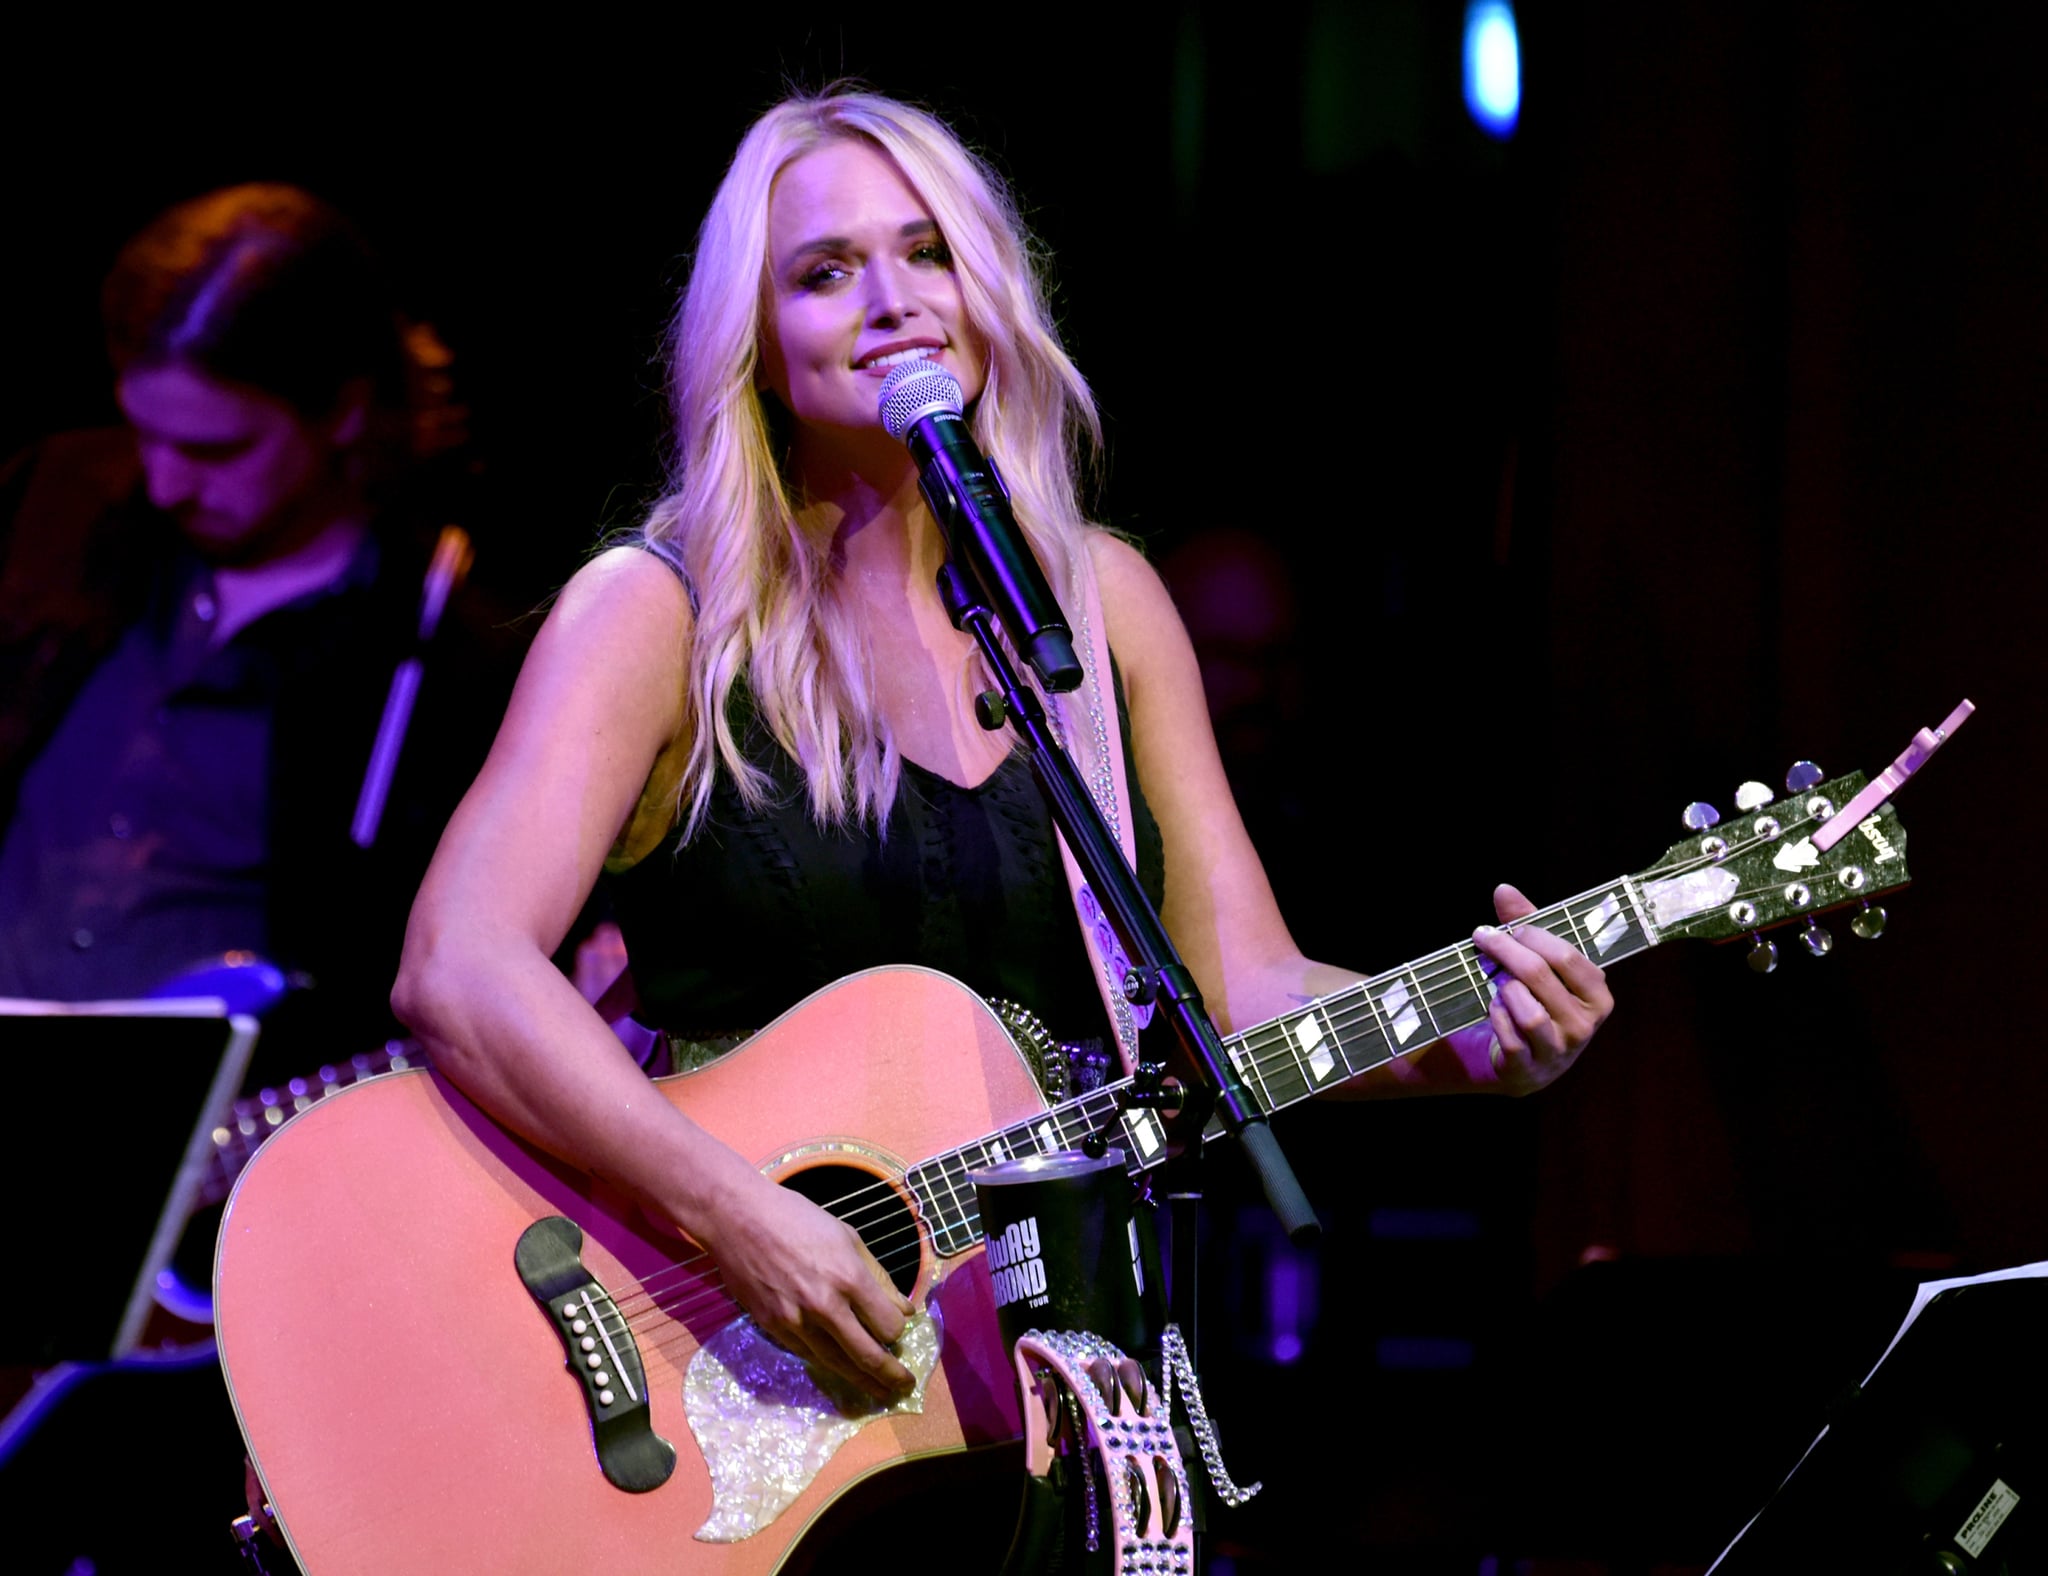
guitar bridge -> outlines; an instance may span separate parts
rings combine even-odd
[[[675,1469],[675,1447],[653,1431],[644,1369],[636,1343],[611,1296],[581,1263],[582,1231],[573,1221],[557,1216],[539,1220],[520,1235],[514,1261],[523,1284],[545,1312],[565,1348],[569,1368],[579,1377],[589,1411],[597,1459],[606,1479],[625,1492],[644,1493],[664,1484]]]

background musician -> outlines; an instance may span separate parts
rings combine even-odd
[[[412,889],[504,703],[522,634],[470,568],[475,546],[464,526],[462,412],[450,397],[450,355],[428,327],[402,316],[387,272],[350,221],[308,190],[256,183],[208,192],[168,209],[126,242],[103,283],[103,324],[124,425],[47,435],[0,467],[0,998],[87,1002],[225,989],[264,1018],[246,1087],[282,1082],[381,1047],[400,1031],[385,1002]],[[62,1570],[80,1558],[102,1571],[161,1569],[166,1550],[220,1546],[243,1498],[240,1442],[215,1369],[106,1376],[73,1389],[0,1474],[9,1501],[27,1506],[25,1570]],[[188,1226],[166,1305],[182,1315],[145,1334],[203,1341],[215,1219],[204,1213]],[[77,1465],[112,1428],[132,1461],[116,1515]],[[169,1178],[131,1176],[87,1156],[85,1190],[165,1190]],[[114,1069],[78,1069],[82,1085]]]

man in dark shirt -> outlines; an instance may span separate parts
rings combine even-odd
[[[516,642],[466,582],[468,537],[420,508],[422,467],[411,435],[420,332],[399,321],[374,260],[341,216],[294,188],[255,185],[212,194],[171,210],[130,243],[107,282],[107,326],[126,431],[59,436],[18,457],[0,479],[0,695],[0,995],[69,1001],[144,996],[230,953],[268,959],[297,984],[306,1007],[266,1022],[262,1069],[281,1078],[379,1044],[394,1030],[385,1001],[411,896],[441,826],[481,761],[510,685]]]
[[[169,210],[123,248],[103,295],[122,428],[56,434],[0,465],[0,997],[67,1002],[159,994],[205,970],[204,995],[226,984],[263,1010],[248,1091],[381,1049],[399,1031],[387,1005],[411,900],[445,821],[480,766],[509,694],[523,636],[469,575],[470,541],[448,489],[447,410],[419,397],[446,372],[432,336],[400,319],[375,259],[341,215],[297,188],[259,184],[212,193]],[[27,1430],[13,1392],[0,1399],[0,1499],[25,1509],[9,1544],[26,1569],[164,1570],[222,1549],[243,1497],[241,1444],[216,1370],[130,1368],[90,1379]],[[52,1199],[81,1232],[113,1189],[168,1190],[83,1144],[48,1174]],[[137,1042],[127,1067],[76,1069],[82,1098],[149,1099],[149,1045]],[[202,1319],[213,1233],[203,1218],[186,1230],[178,1258]],[[108,1485],[83,1466],[121,1439],[122,1481]]]

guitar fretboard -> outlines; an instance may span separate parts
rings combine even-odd
[[[1468,940],[1341,990],[1229,1038],[1223,1045],[1242,1084],[1264,1115],[1275,1112],[1486,1018],[1496,993],[1495,966]],[[942,1255],[963,1252],[980,1240],[981,1230],[973,1172],[1005,1159],[1079,1149],[1088,1138],[1103,1134],[1124,1150],[1128,1170],[1138,1174],[1166,1160],[1166,1133],[1157,1113],[1140,1108],[1117,1114],[1128,1079],[1059,1105],[1030,1120],[916,1165],[907,1174]],[[1516,923],[1541,926],[1605,967],[1656,943],[1628,880],[1601,886]],[[1222,1132],[1217,1122],[1207,1136]]]

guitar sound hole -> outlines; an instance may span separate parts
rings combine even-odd
[[[900,1292],[909,1296],[916,1281],[921,1249],[917,1220],[899,1192],[873,1173],[846,1166],[826,1164],[810,1167],[783,1178],[782,1185],[804,1196],[854,1227]]]

